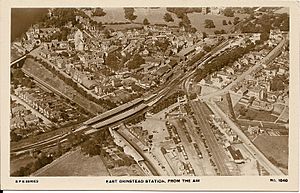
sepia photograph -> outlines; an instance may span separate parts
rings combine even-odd
[[[291,61],[291,10],[290,6],[194,6],[136,6],[50,6],[44,7],[26,6],[10,7],[10,36],[8,53],[9,67],[8,93],[9,97],[7,117],[7,144],[8,174],[15,184],[22,183],[42,183],[42,176],[53,180],[95,177],[107,185],[141,183],[167,184],[187,182],[192,186],[206,177],[218,178],[231,176],[243,179],[247,177],[267,179],[265,183],[288,183],[291,170],[290,134],[298,128],[290,128],[290,103],[294,107],[290,100],[291,64],[300,65]],[[294,157],[298,154],[297,144],[294,150]],[[152,182],[148,181],[149,177],[155,177]]]

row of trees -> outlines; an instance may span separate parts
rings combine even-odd
[[[103,148],[109,146],[107,145],[112,145],[118,147],[119,151],[124,152],[123,148],[118,146],[114,143],[113,138],[108,130],[108,128],[104,128],[103,130],[98,131],[95,135],[91,137],[87,140],[80,144],[81,149],[83,153],[91,157],[99,155],[106,163],[106,166],[110,169],[114,168],[116,166],[129,166],[136,163],[133,158],[124,154],[118,154],[121,159],[117,160],[113,160],[107,152]]]
[[[179,90],[181,91],[177,91],[173,93],[169,96],[166,98],[165,98],[154,105],[152,109],[149,111],[154,114],[155,114],[170,106],[176,102],[178,97],[180,97],[184,96],[185,92],[184,94],[184,91]]]
[[[181,20],[179,23],[179,27],[184,27],[186,31],[193,33],[194,33],[198,30],[194,27],[192,27],[190,19],[189,19],[187,14],[190,13],[197,12],[201,12],[202,9],[200,8],[179,8],[181,7],[176,8],[172,8],[168,7],[167,10],[167,11],[175,14]],[[168,13],[167,12],[164,16],[164,20],[167,22],[172,22],[174,21],[170,14]]]
[[[40,157],[35,161],[30,163],[25,166],[23,166],[18,170],[12,173],[11,176],[28,176],[39,169],[52,162],[53,161],[53,157],[51,156],[46,156],[43,152]]]
[[[268,33],[269,35],[270,29],[274,28],[278,28],[283,31],[289,31],[289,18],[288,14],[284,13],[282,14],[273,14],[275,15],[270,14],[266,14],[260,17],[255,19],[256,20],[252,22],[248,22],[245,26],[244,24],[241,28],[242,33]]]
[[[51,163],[51,162],[70,150],[72,148],[82,144],[90,138],[86,135],[82,133],[71,133],[67,138],[67,142],[62,145],[62,143],[58,141],[57,144],[57,148],[54,149],[52,153],[50,153],[47,155],[39,150],[33,152],[33,154],[34,158],[38,158],[34,161],[29,163],[25,166],[21,167],[20,169],[16,171],[11,174],[13,176],[28,176],[30,175],[41,168]],[[66,144],[69,143],[69,145]]]
[[[63,75],[52,66],[46,62],[40,59],[34,58],[36,60],[44,66],[47,70],[51,71],[54,75],[58,76],[59,79],[63,80],[66,84],[70,86],[74,89],[81,95],[85,98],[89,99],[88,100],[100,105],[107,109],[111,109],[115,107],[117,105],[109,100],[101,99],[97,99],[95,98],[84,90],[84,89],[80,87],[70,78]],[[90,114],[85,111],[84,114]]]
[[[255,46],[252,42],[251,44],[244,48],[243,47],[239,47],[235,48],[228,52],[226,52],[210,61],[210,63],[205,64],[203,68],[196,71],[195,81],[199,81],[206,77],[208,75],[214,72],[221,70],[223,67],[228,66],[232,66],[234,62],[245,54],[253,50]]]

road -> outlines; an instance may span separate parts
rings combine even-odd
[[[52,125],[53,123],[47,118],[39,112],[38,111],[34,109],[21,99],[18,97],[12,94],[10,95],[12,99],[12,100],[16,100],[17,103],[22,105],[26,107],[26,109],[28,109],[36,116],[40,118],[44,121],[44,123],[48,125]]]
[[[248,150],[271,175],[284,175],[281,171],[280,169],[279,169],[270,162],[258,149],[252,142],[240,129],[214,102],[210,101],[211,102],[207,102],[207,105],[216,112],[218,113],[218,114],[230,127],[238,136],[240,139],[245,145],[245,146]]]
[[[227,176],[231,175],[229,170],[225,164],[228,160],[228,158],[225,152],[225,151],[218,142],[213,132],[211,127],[208,122],[208,110],[204,103],[197,101],[198,102],[192,101],[191,106],[195,114],[195,117],[204,135],[207,142],[207,145],[211,153],[216,165],[219,170],[220,174],[223,176]]]
[[[264,64],[266,64],[268,63],[278,55],[280,54],[280,51],[281,49],[284,45],[286,41],[286,39],[283,39],[272,51],[259,62],[253,66],[251,67],[245,72],[232,82],[227,86],[224,88],[218,91],[205,95],[198,97],[203,100],[208,99],[213,97],[222,95],[226,93],[234,86],[238,83],[239,83],[248,75],[254,72],[255,71]]]
[[[72,77],[66,73],[61,69],[58,68],[57,65],[53,64],[52,62],[47,59],[46,59],[39,55],[41,47],[39,47],[36,49],[31,51],[30,54],[32,56],[38,58],[47,63],[51,66],[55,68],[55,70],[67,78],[71,78],[72,80]],[[81,88],[89,94],[91,95],[95,98],[99,99],[101,97],[97,95],[90,90],[89,90],[82,85],[77,82],[77,86],[81,87]]]
[[[154,103],[158,102],[171,93],[171,91],[176,89],[181,83],[181,82],[186,80],[186,79],[194,74],[196,70],[190,71],[190,70],[185,73],[180,74],[172,79],[169,83],[158,89],[153,92],[154,93],[159,93],[150,101],[155,101]],[[53,136],[45,140],[29,145],[23,146],[19,148],[11,150],[11,153],[15,153],[27,151],[32,150],[36,148],[44,148],[56,143],[58,139],[67,141],[66,140],[68,134],[63,134],[65,135],[61,135]],[[211,52],[207,53],[207,56],[211,55],[211,56],[206,59],[201,59],[195,63],[199,67],[206,63],[206,61],[207,61],[213,57],[211,54],[215,54],[216,53],[220,50],[226,45],[227,41],[225,41],[212,50]],[[80,128],[74,131],[74,133],[78,132],[82,130],[88,130],[85,132],[90,134],[95,132],[94,128],[92,128],[80,127]],[[39,81],[36,79],[39,82],[45,86],[53,91],[53,90],[67,98],[69,98],[60,92],[56,89],[52,87],[49,88],[49,85],[44,85],[43,81]],[[37,52],[38,48],[37,50],[33,50],[30,54],[39,58],[40,58],[45,61],[45,59],[41,58]],[[56,68],[58,68],[50,62],[46,61],[48,63]],[[29,72],[25,72],[30,76],[31,75]],[[93,130],[92,132],[89,132],[89,130]],[[128,118],[126,118],[122,121],[124,121]],[[102,127],[103,125],[99,124],[98,126],[100,125]],[[63,74],[66,75],[67,77],[67,74]],[[119,120],[116,121],[119,122]],[[127,109],[130,110],[132,109]]]

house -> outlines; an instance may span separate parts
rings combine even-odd
[[[229,67],[226,67],[225,70],[225,72],[231,75],[234,75],[235,72],[233,68]]]
[[[272,111],[274,107],[273,105],[265,101],[261,101],[255,100],[252,102],[252,106],[254,109],[268,111]]]
[[[66,67],[65,64],[64,60],[60,57],[55,60],[56,62],[57,67],[61,69]]]
[[[99,95],[102,95],[103,91],[102,87],[100,85],[96,85],[94,88],[95,93]]]
[[[283,66],[280,66],[278,69],[278,70],[277,74],[282,75],[284,75],[288,70],[288,68]]]
[[[269,39],[272,40],[279,41],[283,39],[283,36],[281,31],[279,30],[281,29],[272,29],[274,30],[270,30]]]
[[[260,128],[257,126],[251,126],[249,125],[248,129],[247,129],[250,134],[250,135],[259,134],[260,132]]]
[[[240,58],[240,63],[246,65],[250,64],[249,63],[249,61],[245,58],[241,59]]]
[[[242,68],[242,64],[240,62],[236,61],[233,63],[233,66],[237,69],[241,69]]]
[[[272,67],[268,67],[264,69],[263,70],[268,77],[272,77],[276,76],[277,70],[277,69]]]
[[[149,57],[151,56],[147,56],[142,58],[144,59],[146,64],[154,64],[154,66],[157,66],[163,63],[163,59],[161,58]]]
[[[170,66],[166,65],[161,67],[156,71],[156,75],[159,77],[161,77],[166,73],[170,71]]]
[[[163,83],[168,82],[166,81],[170,80],[171,76],[172,78],[173,72],[171,71],[167,72],[169,73],[164,74],[162,78],[160,78],[160,82]]]
[[[13,117],[10,121],[10,128],[13,129],[20,128],[24,128],[26,124],[22,118],[18,116],[19,117]]]
[[[261,34],[259,33],[253,33],[252,36],[249,37],[249,38],[252,43],[256,43],[255,42],[260,40],[260,38]]]
[[[31,125],[35,124],[39,122],[39,118],[32,114],[28,114],[30,115],[26,115],[24,118],[24,122],[25,120],[26,124]]]
[[[146,49],[142,51],[142,56],[146,56],[149,55],[150,52]]]
[[[182,60],[186,60],[188,56],[189,55],[195,51],[195,48],[192,46],[182,49],[178,54],[177,52],[177,56],[179,56]]]
[[[21,116],[23,113],[24,115],[24,113],[26,110],[27,109],[23,106],[19,105],[17,106],[12,108],[11,111],[14,116]]]
[[[122,81],[119,79],[113,79],[112,82],[112,86],[115,87],[121,87],[122,85]]]
[[[231,77],[226,73],[222,71],[219,72],[218,73],[217,71],[216,76],[222,78],[222,80],[226,81],[227,80],[231,80]]]
[[[248,88],[246,86],[242,86],[237,92],[237,94],[244,96],[245,95],[248,93]]]
[[[262,93],[263,93],[261,88],[259,86],[255,86],[255,87],[250,88],[248,91],[247,95],[251,97],[255,97],[256,99],[260,99],[262,95]]]
[[[89,77],[85,75],[83,75],[80,77],[80,81],[79,81],[83,86],[89,90],[93,89],[96,85],[97,84],[95,80],[93,80]]]
[[[173,69],[178,63],[178,61],[174,60],[171,59],[169,63],[167,64],[170,65]]]

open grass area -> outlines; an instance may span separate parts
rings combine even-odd
[[[188,16],[191,22],[192,26],[196,28],[199,32],[205,32],[209,34],[214,34],[214,31],[223,29],[226,31],[230,29],[234,25],[223,25],[223,20],[230,21],[233,23],[234,17],[227,17],[223,15],[216,15],[208,14],[204,15],[200,13],[189,13]],[[165,7],[155,8],[155,9],[139,7],[140,8],[136,8],[134,13],[138,17],[133,21],[136,23],[142,23],[146,17],[151,24],[165,24],[171,26],[178,26],[178,24],[181,20],[177,18],[175,14],[167,11]],[[101,17],[92,17],[92,19],[98,22],[102,22],[103,24],[107,23],[118,22],[130,22],[124,16],[124,12],[123,8],[103,8],[104,12],[106,12],[106,15]],[[110,28],[117,29],[121,30],[127,27],[142,26],[138,24],[123,24],[119,25],[106,25]],[[211,29],[205,28],[205,19],[209,19],[213,20],[216,27]],[[165,22],[163,18],[165,13],[170,13],[175,22]],[[239,17],[241,20],[247,16],[247,14],[235,14],[235,17]],[[90,16],[92,11],[85,11]]]
[[[254,143],[271,162],[273,162],[274,165],[281,165],[287,168],[288,164],[288,136],[277,136],[259,135],[254,141]],[[271,161],[273,158],[277,163],[274,164],[274,161]]]
[[[135,12],[133,13],[138,17],[133,21],[141,24],[146,17],[150,23],[151,24],[161,24],[174,25],[178,25],[179,21],[180,21],[176,16],[175,14],[171,13],[170,13],[174,20],[174,22],[165,22],[163,18],[165,13],[167,12],[165,7],[163,7],[155,9],[138,7],[140,8],[135,8]],[[101,17],[95,16],[97,17],[92,17],[92,19],[98,22],[106,23],[119,22],[129,22],[129,20],[125,19],[124,15],[124,11],[123,8],[103,8],[104,12],[106,12],[106,15]],[[87,11],[86,13],[90,16],[91,15],[91,11]]]
[[[240,114],[240,109],[243,108],[244,105],[240,104],[236,104],[234,108],[235,113],[239,119],[251,120],[258,121],[275,122],[277,118],[276,116],[272,115],[272,112],[271,112],[249,108],[245,110],[245,114],[243,115]]]
[[[198,31],[205,32],[209,34],[214,34],[215,29],[216,30],[220,30],[224,29],[226,31],[230,29],[233,25],[223,25],[223,20],[227,20],[227,24],[229,20],[230,21],[233,23],[234,17],[227,17],[223,15],[216,15],[208,14],[204,15],[200,13],[189,13],[188,16],[191,22],[192,26],[194,26]],[[209,28],[211,29],[205,28],[205,21],[206,19],[210,19],[214,21],[215,27],[216,28]],[[235,14],[235,17],[239,17],[240,19],[241,20],[246,17],[247,17],[247,14]]]
[[[76,151],[68,153],[62,156],[48,165],[38,171],[37,172],[37,176],[108,176],[110,175],[103,162],[100,157],[100,156],[89,157],[84,155],[83,154],[80,150],[76,150]]]
[[[134,164],[128,167],[126,166],[116,167],[112,169],[109,169],[109,173],[110,172],[112,176],[141,176],[145,175],[141,169],[137,164]]]

